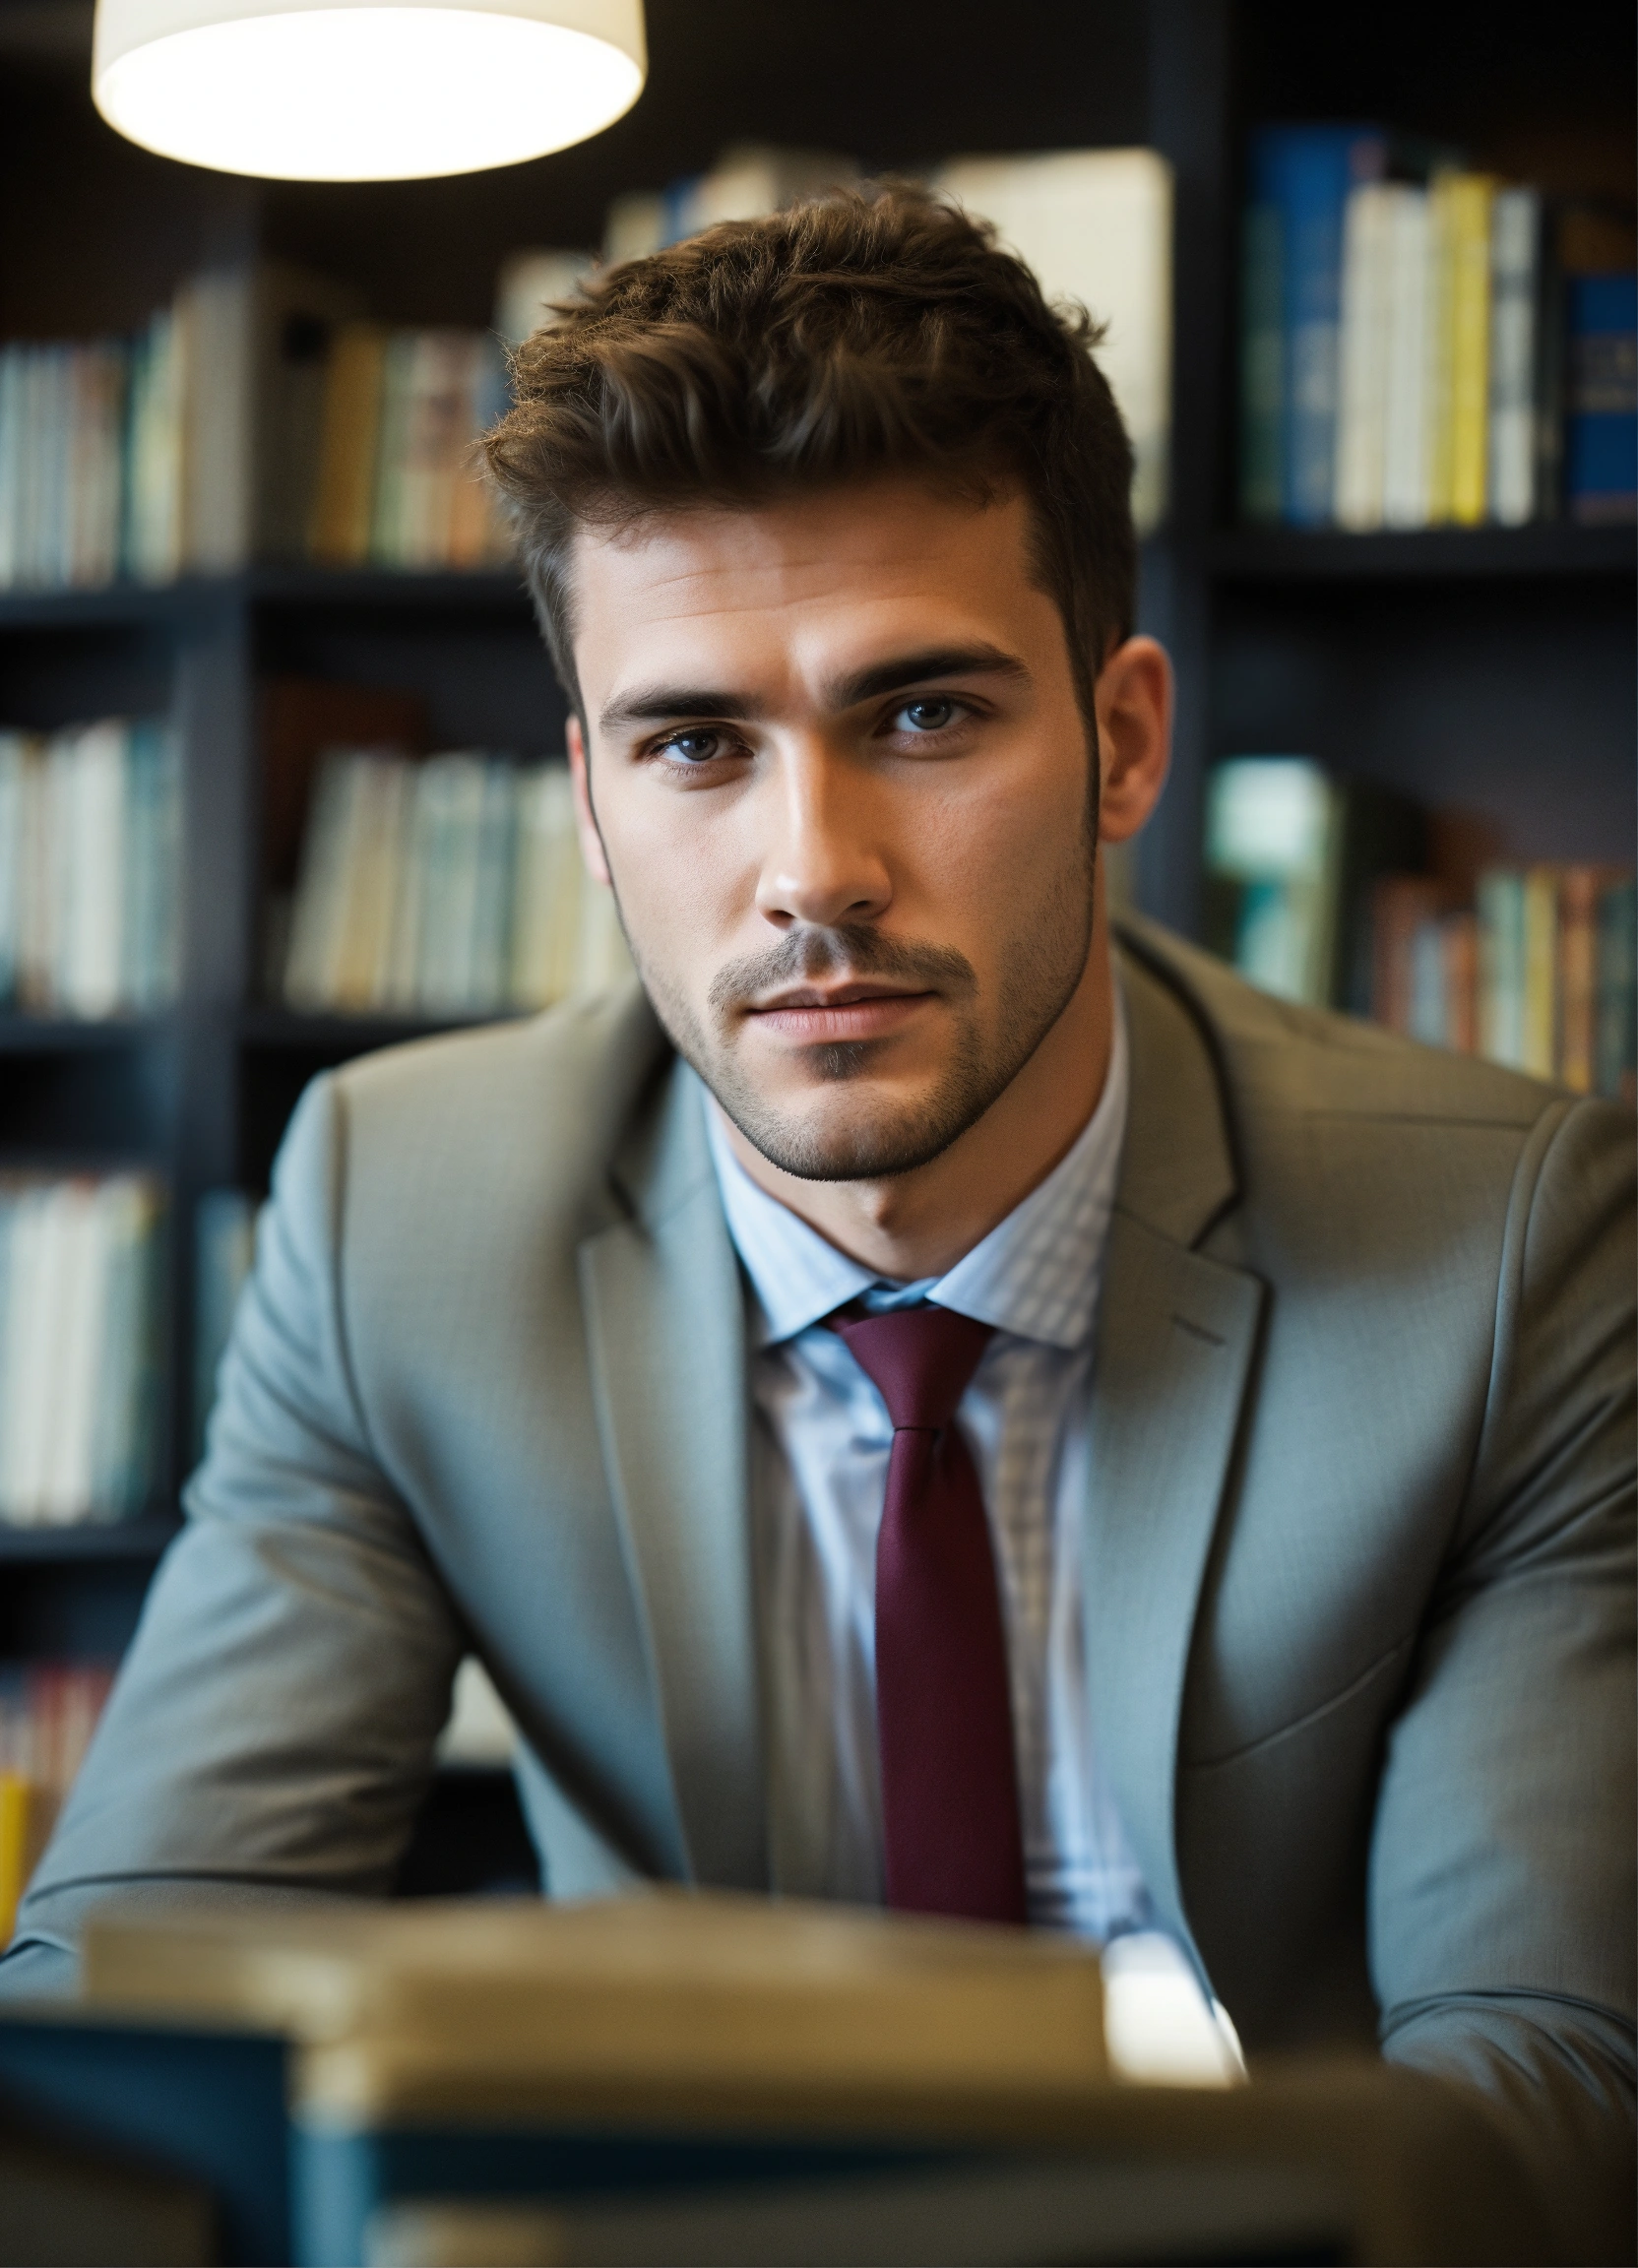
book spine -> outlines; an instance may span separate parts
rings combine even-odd
[[[1427,346],[1424,357],[1424,395],[1423,421],[1427,437],[1428,525],[1448,524],[1454,513],[1455,328],[1455,175],[1444,170],[1435,175],[1428,192],[1428,255],[1425,274]]]
[[[1490,517],[1500,525],[1522,526],[1535,518],[1537,507],[1536,393],[1542,287],[1541,264],[1542,207],[1539,193],[1526,187],[1498,191],[1492,208],[1488,444],[1488,496]]]
[[[1520,1068],[1524,1059],[1525,942],[1524,921],[1524,876],[1512,869],[1493,869],[1480,876],[1477,892],[1480,929],[1480,1052],[1490,1060]]]
[[[319,464],[309,540],[310,554],[321,563],[345,567],[362,566],[370,557],[387,335],[377,325],[359,322],[342,325],[335,336],[325,376]]]
[[[1283,515],[1285,495],[1285,415],[1284,225],[1280,205],[1268,199],[1249,206],[1243,220],[1241,250],[1240,440],[1240,510],[1249,522],[1278,522]]]
[[[1564,469],[1565,505],[1570,518],[1584,524],[1623,524],[1638,515],[1638,275],[1605,275],[1574,278],[1569,284],[1569,368]]]
[[[1426,526],[1430,510],[1429,397],[1428,378],[1431,246],[1429,202],[1426,191],[1397,184],[1389,190],[1390,206],[1384,428],[1383,518],[1387,526],[1404,529]]]
[[[1575,1093],[1587,1094],[1593,1091],[1595,1072],[1597,980],[1597,913],[1603,878],[1598,868],[1582,865],[1565,867],[1560,878],[1558,910],[1557,972],[1558,1078]]]
[[[370,558],[376,564],[392,567],[407,564],[405,517],[408,423],[416,340],[414,333],[401,332],[390,335],[384,350],[374,476]]]
[[[1596,1083],[1599,1094],[1631,1105],[1635,1102],[1635,1066],[1638,1062],[1638,888],[1630,877],[1606,889],[1598,907],[1597,1032]]]
[[[1391,282],[1396,193],[1385,184],[1363,183],[1352,190],[1346,208],[1341,310],[1340,388],[1336,445],[1334,516],[1340,526],[1355,530],[1377,529],[1383,521]]]
[[[1477,1051],[1479,1043],[1478,1015],[1479,962],[1478,922],[1473,913],[1461,912],[1448,915],[1443,925],[1446,1045],[1468,1055]]]
[[[1451,307],[1451,518],[1459,525],[1474,526],[1485,519],[1487,487],[1491,252],[1493,184],[1481,174],[1457,175],[1452,187],[1450,276]]]
[[[1558,1058],[1558,872],[1552,866],[1539,865],[1527,870],[1523,895],[1523,966],[1524,993],[1520,1066],[1535,1077],[1551,1080],[1555,1075]]]

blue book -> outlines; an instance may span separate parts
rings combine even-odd
[[[1333,520],[1344,226],[1347,198],[1356,184],[1381,177],[1387,162],[1387,137],[1373,126],[1269,126],[1253,134],[1251,149],[1251,208],[1246,226],[1245,332],[1242,344],[1246,381],[1244,499],[1252,514],[1265,510],[1270,484],[1271,419],[1278,414],[1281,516],[1293,526],[1324,526]],[[1276,389],[1265,336],[1272,316],[1273,279],[1277,277],[1283,339]]]
[[[1570,519],[1592,524],[1628,521],[1638,513],[1638,274],[1609,274],[1571,278],[1567,295],[1568,395],[1564,465],[1564,506]]]

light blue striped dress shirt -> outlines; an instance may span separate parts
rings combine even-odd
[[[1087,1417],[1102,1260],[1126,1121],[1128,1047],[1119,1014],[1109,1070],[1095,1115],[1055,1169],[945,1276],[911,1285],[888,1282],[849,1259],[751,1179],[732,1154],[718,1110],[707,1108],[726,1221],[751,1288],[753,1427],[751,1492],[769,1753],[774,1883],[784,1893],[874,1903],[882,1897],[880,1800],[874,1711],[874,1558],[892,1432],[883,1399],[822,1318],[852,1299],[878,1310],[926,1297],[996,1329],[957,1416],[976,1457],[995,1548],[1007,1636],[1032,1921],[1101,1939],[1153,1925],[1150,1904],[1101,1771],[1087,1704],[1078,1531],[1090,1486]]]

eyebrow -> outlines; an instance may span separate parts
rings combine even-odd
[[[983,641],[968,645],[931,648],[892,658],[828,682],[823,689],[824,706],[833,713],[887,694],[943,677],[985,675],[1029,681],[1030,673],[1022,659]],[[710,718],[733,722],[750,721],[763,713],[765,705],[740,692],[706,687],[650,685],[617,697],[600,713],[599,727],[604,733],[637,723],[662,723],[686,718]]]

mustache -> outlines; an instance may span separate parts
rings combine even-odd
[[[804,927],[793,930],[765,952],[726,962],[712,980],[708,997],[711,1010],[721,1019],[747,1008],[772,991],[828,978],[878,978],[904,984],[907,989],[937,991],[958,998],[971,998],[977,990],[976,973],[965,955],[950,947],[888,937],[871,925],[843,923],[830,927]]]

